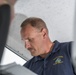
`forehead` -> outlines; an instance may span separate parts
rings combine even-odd
[[[30,24],[26,26],[21,29],[21,33],[22,37],[24,37],[33,36],[37,33],[38,29],[34,27],[33,28]]]

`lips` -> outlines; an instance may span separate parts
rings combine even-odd
[[[32,52],[36,51],[32,48],[27,49],[31,52]]]

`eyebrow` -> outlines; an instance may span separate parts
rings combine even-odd
[[[21,40],[25,40],[23,39],[27,40],[31,38],[29,38],[21,38]]]

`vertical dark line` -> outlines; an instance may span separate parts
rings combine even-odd
[[[10,6],[8,5],[4,5],[0,6],[0,63],[1,61],[1,60],[4,49],[6,43],[7,37],[8,32],[10,23]]]

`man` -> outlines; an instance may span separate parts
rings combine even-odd
[[[33,57],[34,55],[34,57],[25,63],[24,66],[31,70],[39,75],[76,75],[74,71],[73,64],[72,66],[71,59],[71,44],[72,44],[71,42],[67,42],[61,43],[56,40],[57,41],[52,42],[49,37],[48,34],[48,30],[45,23],[42,19],[34,17],[29,17],[31,18],[27,18],[21,25],[21,34],[22,40],[23,40],[25,44],[25,48],[27,48],[30,52]]]

